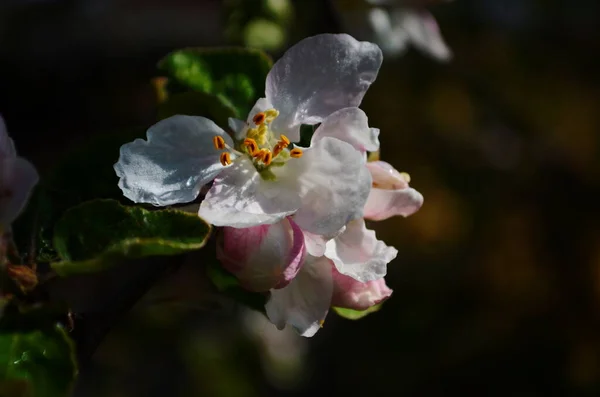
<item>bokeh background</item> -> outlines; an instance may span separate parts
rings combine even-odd
[[[600,3],[595,0],[459,0],[430,6],[455,57],[448,63],[440,63],[413,50],[400,57],[386,57],[379,76],[362,103],[372,126],[381,128],[382,158],[413,177],[411,184],[425,195],[424,207],[409,219],[393,219],[375,224],[378,236],[399,249],[398,258],[390,264],[387,280],[395,295],[379,311],[355,323],[330,314],[324,328],[312,339],[300,339],[289,333],[277,333],[259,316],[229,304],[218,310],[191,303],[160,305],[161,299],[140,304],[113,329],[90,362],[84,365],[75,396],[312,396],[316,395],[483,396],[600,396],[600,170]],[[301,38],[321,32],[341,32],[345,15],[359,0],[333,2],[322,0],[263,1],[169,0],[2,0],[0,7],[0,110],[22,154],[30,159],[43,171],[57,162],[66,151],[107,130],[151,123],[155,116],[155,98],[150,79],[156,75],[155,64],[167,52],[178,47],[246,44],[266,48],[275,58]],[[203,285],[187,285],[179,290],[201,290]],[[173,280],[185,285],[186,276]]]

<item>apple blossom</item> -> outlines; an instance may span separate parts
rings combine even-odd
[[[8,136],[3,118],[0,115],[0,233],[7,230],[23,209],[27,202],[35,185],[36,185],[39,179],[38,173],[32,164],[27,160],[17,155],[13,140]]]
[[[161,121],[147,131],[147,140],[139,139],[122,146],[119,159],[114,168],[120,178],[119,185],[125,196],[135,202],[162,206],[194,201],[202,186],[215,180],[200,206],[199,215],[214,225],[242,228],[276,223],[289,216],[303,231],[328,238],[337,235],[349,221],[360,218],[371,186],[371,177],[362,160],[362,156],[333,132],[304,149],[292,144],[300,139],[299,131],[302,124],[322,123],[321,128],[337,128],[345,122],[351,130],[355,120],[337,112],[343,109],[356,109],[369,86],[376,78],[382,59],[381,50],[373,43],[359,42],[345,34],[324,34],[305,39],[288,50],[275,64],[267,76],[265,98],[259,99],[245,121],[230,119],[230,126],[234,133],[233,139],[214,123],[206,118],[177,115]],[[346,110],[350,115],[357,110]]]

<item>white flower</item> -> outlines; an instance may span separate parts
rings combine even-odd
[[[341,126],[346,129],[365,128],[354,116],[365,92],[375,79],[382,60],[381,51],[375,44],[357,41],[348,35],[325,34],[308,38],[295,45],[278,60],[267,76],[265,98],[259,99],[245,121],[229,120],[235,139],[231,139],[221,128],[203,117],[175,116],[157,123],[147,131],[147,141],[139,139],[122,147],[115,169],[120,179],[119,185],[126,197],[134,201],[162,205],[190,202],[196,198],[202,186],[214,179],[214,183],[200,206],[199,215],[216,226],[247,227],[278,222],[288,216],[304,231],[329,238],[336,235],[351,220],[360,218],[370,189],[371,177],[364,164],[363,156],[336,135]],[[300,125],[322,123],[321,129],[335,129],[321,139],[315,140],[308,149],[291,144],[300,140]]]
[[[365,10],[341,10],[342,18],[350,32],[357,31],[356,36],[363,37],[376,43],[381,47],[386,55],[398,56],[404,54],[411,44],[425,54],[439,61],[449,61],[452,57],[452,52],[443,39],[436,21],[432,14],[421,6],[410,6],[408,1],[398,0],[365,0],[373,6]]]
[[[4,120],[0,116],[0,233],[9,228],[11,224],[17,217],[25,206],[34,187],[37,183],[39,179],[37,171],[29,161],[17,155],[12,139],[8,136]]]

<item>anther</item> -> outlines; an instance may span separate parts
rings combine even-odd
[[[280,112],[275,109],[269,109],[265,111],[266,118],[265,119],[266,124],[267,123],[271,123],[274,119],[278,117],[279,113]]]
[[[229,152],[222,152],[220,156],[220,161],[223,166],[226,166],[231,164],[231,158]]]
[[[285,147],[285,145],[284,147],[280,141],[279,143],[277,143],[273,149],[273,157],[275,157],[280,153],[282,152]]]
[[[247,147],[249,154],[253,156],[258,150],[258,146],[255,140],[251,138],[246,138],[245,140],[244,138],[243,144]]]
[[[258,137],[259,133],[257,128],[250,128],[252,129],[248,129],[247,133],[247,137],[253,139],[259,138]]]
[[[267,166],[269,166],[272,160],[273,156],[271,152],[267,150],[266,151],[262,157],[262,162]]]
[[[302,149],[299,148],[295,148],[290,151],[290,156],[294,158],[298,158],[302,157],[303,153]]]
[[[410,175],[408,173],[404,172],[400,172],[400,174],[404,179],[406,183],[410,183],[411,179]]]
[[[225,147],[225,142],[223,138],[221,136],[217,135],[215,137],[214,135],[213,141],[214,147],[218,150],[223,150]]]
[[[285,135],[281,134],[280,137],[280,142],[285,144],[284,148],[285,147],[286,147],[290,144],[290,140]]]
[[[268,151],[267,149],[262,149],[258,151],[252,156],[257,159],[262,160],[264,156]]]
[[[261,125],[264,123],[267,116],[266,115],[264,112],[258,112],[253,118],[253,122],[257,125]]]

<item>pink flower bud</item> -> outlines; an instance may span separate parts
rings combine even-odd
[[[224,268],[236,276],[244,288],[255,292],[267,291],[273,288],[283,288],[294,278],[302,266],[306,251],[302,231],[291,219],[287,218],[275,224],[263,225],[246,228],[223,227],[221,239],[217,249],[217,256]]]
[[[393,291],[386,285],[384,278],[362,283],[348,276],[346,276],[338,272],[334,265],[332,270],[334,289],[333,291],[332,306],[346,308],[356,310],[366,310],[368,308],[384,301],[390,297]]]

